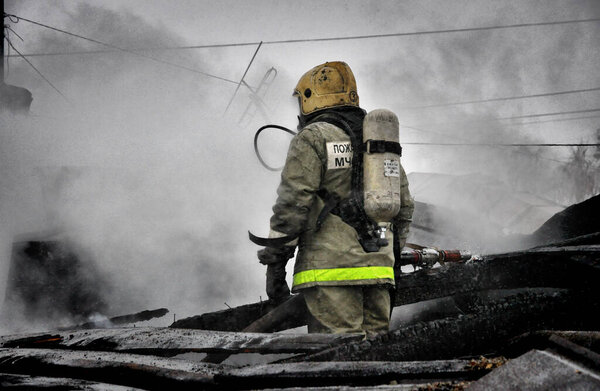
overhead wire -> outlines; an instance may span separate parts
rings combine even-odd
[[[33,68],[36,73],[51,87],[69,103],[71,103],[67,97],[45,76],[24,56],[15,48],[11,41],[12,40],[7,39],[7,41],[10,47],[24,59],[31,68]]]
[[[181,46],[138,49],[126,49],[78,34],[74,33],[26,18],[11,14],[5,13],[5,16],[15,23],[21,20],[42,27],[85,40],[116,50],[187,70],[230,83],[234,83],[239,86],[239,82],[214,75],[177,64],[139,53],[142,50],[174,50],[231,47],[257,45],[266,45],[332,41],[379,38],[425,35],[467,32],[545,26],[598,22],[600,18],[594,18],[547,22],[526,23],[463,28],[457,29],[446,29],[382,34],[360,35],[341,37],[331,37],[250,42],[219,44]],[[452,102],[403,108],[402,109],[437,107],[488,102],[539,97],[597,91],[600,87],[593,88],[507,97],[491,98],[458,102]],[[591,109],[566,112],[535,114],[491,119],[495,120],[505,120],[529,118],[567,114],[571,114],[600,111],[600,109]],[[55,53],[36,53],[25,55],[17,53],[31,65],[32,65],[24,56],[60,55],[97,53],[104,53],[110,51],[90,51]],[[460,122],[486,122],[490,120],[462,121]]]
[[[45,24],[15,15],[9,14],[5,14],[5,16],[16,18],[17,22],[21,20],[29,23],[55,31],[100,45],[114,49],[118,51],[141,57],[160,63],[168,65],[206,76],[212,78],[231,83],[238,84],[236,81],[215,75],[202,71],[178,64],[147,55],[111,44],[87,37]]]
[[[127,49],[55,27],[37,21],[11,14],[5,13],[5,16],[15,23],[22,20],[35,25],[95,43],[119,51],[142,57],[168,65],[173,66],[230,83],[234,83],[239,86],[239,82],[218,76],[140,53],[139,51],[196,49],[258,45],[265,45],[345,40],[379,38],[450,33],[504,29],[559,25],[580,23],[599,22],[600,18],[595,18],[547,22],[526,23],[505,25],[500,25],[454,29],[432,30],[383,34],[361,35],[342,37],[332,37],[251,42],[199,45],[147,48]],[[532,98],[598,91],[600,87],[582,89],[506,97],[491,98],[415,106],[401,107],[401,110],[430,108],[511,100]],[[68,55],[73,54],[94,54],[111,52],[111,50],[98,50],[96,51],[86,51],[55,53],[38,53],[26,54],[22,56],[26,56]]]
[[[6,57],[6,65],[5,67],[6,71],[6,75],[2,74],[1,76],[0,74],[0,80],[5,80],[5,78],[9,75],[10,71],[10,64],[9,59],[7,56],[3,56]],[[3,38],[5,39],[9,39],[9,36],[10,32],[8,29],[9,26],[3,24],[4,34]],[[8,55],[10,55],[10,46],[8,46]],[[5,58],[0,59],[4,64]],[[4,45],[3,41],[1,44]]]
[[[544,97],[568,94],[583,93],[587,92],[600,91],[600,87],[595,87],[593,88],[571,90],[536,94],[512,96],[508,97],[489,98],[483,99],[465,101],[451,102],[414,106],[407,106],[398,108],[401,110],[406,110],[419,109],[443,107],[472,104],[503,101],[523,99]]]
[[[596,22],[600,21],[600,18],[590,18],[586,19],[580,19],[560,21],[526,23],[503,25],[499,25],[453,29],[427,30],[421,31],[380,34],[372,34],[336,37],[307,38],[280,40],[239,42],[218,44],[171,46],[149,48],[130,49],[139,51],[179,50],[196,49],[221,48],[247,46],[257,46],[261,41],[263,45],[270,45],[334,41],[368,39],[412,36],[482,31],[534,27]],[[9,14],[4,14],[10,17],[18,18],[21,20],[67,34],[91,41],[117,50],[124,51],[124,49],[82,36],[78,34],[72,33],[38,22],[25,18]],[[79,52],[45,53],[30,54],[33,55],[64,55],[77,54],[98,53],[81,51]]]
[[[457,139],[460,140],[466,140],[463,138],[455,135],[451,135],[439,132],[424,129],[400,124],[400,127],[409,129],[420,132],[431,133],[431,134],[440,135],[444,137]],[[403,142],[403,144],[424,145],[438,145],[442,144],[449,145],[467,145],[467,142],[459,143],[427,143],[419,144],[407,142]],[[560,160],[547,157],[538,156],[539,159],[550,161],[562,164],[566,163]],[[481,144],[476,145],[488,146],[498,148],[509,147],[497,144],[491,143],[485,143]],[[529,153],[517,150],[516,152],[521,154],[530,155]],[[526,144],[529,146],[534,146],[531,144]],[[510,146],[516,146],[511,144]]]
[[[268,44],[298,43],[349,40],[361,39],[382,38],[406,36],[427,35],[451,33],[457,33],[477,31],[482,31],[530,27],[579,23],[596,22],[600,21],[600,18],[591,18],[587,19],[547,22],[525,23],[518,24],[475,27],[455,29],[432,30],[426,31],[407,32],[397,33],[382,34],[362,35],[343,37],[317,38],[311,39],[296,39],[288,40],[266,41],[263,43]]]
[[[600,147],[600,143],[443,143],[421,142],[403,142],[403,144],[410,145],[423,145],[446,146],[491,146],[514,147],[580,147],[578,146],[587,147]]]
[[[8,42],[10,39],[10,34],[12,33],[22,41],[23,41],[23,39],[19,34],[14,31],[10,25],[3,24],[3,27],[5,31],[4,37]],[[6,76],[8,76],[10,72],[10,61],[9,63],[10,51],[11,47],[9,44],[8,49],[8,55],[6,59]],[[4,58],[0,60],[4,61]],[[10,17],[9,20],[11,20]]]
[[[417,126],[439,126],[460,124],[475,123],[487,123],[497,121],[501,121],[519,119],[533,118],[537,118],[551,116],[565,115],[587,113],[600,111],[600,108],[594,108],[592,109],[585,109],[581,110],[565,111],[546,113],[529,114],[525,115],[504,117],[494,117],[486,119],[467,120],[457,121],[452,121],[441,123],[425,123],[414,125]]]
[[[434,30],[385,34],[361,35],[342,37],[330,37],[306,39],[298,39],[235,43],[137,49],[126,49],[110,44],[25,18],[9,14],[5,14],[11,21],[16,22],[20,20],[81,39],[95,43],[112,49],[148,59],[157,62],[176,67],[223,81],[236,84],[238,89],[242,82],[238,82],[174,63],[139,53],[139,51],[158,50],[174,50],[231,47],[259,45],[265,45],[318,42],[381,38],[467,32],[555,25],[578,23],[597,22],[599,18],[550,22],[528,23],[477,27],[457,29]],[[406,107],[400,109],[417,109],[502,101],[598,91],[600,87],[593,88],[516,96],[492,98]],[[600,144],[569,143],[452,143],[406,142],[407,145],[469,146],[526,147],[536,146],[545,147],[583,146],[599,147]],[[600,111],[600,109],[588,109],[564,112],[547,113],[495,118],[492,120],[507,120],[571,114],[579,114]],[[10,46],[54,89],[64,98],[68,101],[64,94],[57,88],[21,53],[8,41]],[[101,51],[89,51],[54,53],[33,53],[26,56],[40,56],[105,53],[111,51],[103,50]],[[403,126],[410,129],[440,134],[440,133],[408,126]],[[579,118],[563,119],[562,121],[580,119]],[[469,122],[481,122],[479,121],[465,121]],[[553,121],[561,121],[560,118]],[[523,125],[528,123],[516,124]]]
[[[513,123],[506,126],[516,126],[545,123],[571,121],[582,120],[600,118],[600,115],[594,115],[592,116],[582,116],[569,118],[555,119],[546,120],[538,121],[531,121],[527,122]]]
[[[579,114],[583,113],[596,112],[600,111],[600,108],[595,108],[593,109],[589,109],[569,111],[557,112],[548,113],[534,114],[506,117],[499,117],[494,119],[499,120],[508,120],[519,119],[530,118],[541,117],[561,115],[570,114]]]

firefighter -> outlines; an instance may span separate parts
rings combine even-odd
[[[301,77],[294,91],[300,106],[298,133],[291,142],[277,192],[278,196],[270,222],[270,239],[278,243],[258,251],[260,263],[267,265],[266,284],[268,297],[278,301],[288,296],[290,291],[285,279],[287,261],[294,256],[296,245],[298,249],[294,270],[292,293],[302,292],[310,315],[308,330],[312,333],[372,333],[388,330],[390,314],[390,290],[394,284],[394,246],[379,242],[379,238],[366,238],[363,219],[354,219],[342,210],[343,201],[351,199],[352,190],[358,186],[356,169],[352,170],[357,146],[355,138],[360,137],[366,112],[360,108],[354,75],[348,65],[343,62],[327,62],[313,68]],[[401,248],[405,243],[414,206],[408,188],[408,182],[403,168],[399,166],[400,187],[396,193],[400,198],[399,212],[390,222],[396,234],[396,242]],[[391,230],[386,233],[388,240],[392,238],[393,234]]]

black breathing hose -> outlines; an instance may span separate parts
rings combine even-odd
[[[281,130],[286,132],[295,136],[297,133],[285,127],[272,124],[271,124],[260,127],[255,134],[254,141],[254,147],[256,155],[262,165],[267,169],[271,171],[280,171],[284,167],[274,168],[268,165],[262,158],[259,152],[258,147],[258,137],[262,131],[268,128],[273,128]]]

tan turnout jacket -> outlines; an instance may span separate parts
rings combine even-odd
[[[301,289],[319,285],[326,286],[394,284],[393,267],[394,263],[392,231],[388,231],[386,236],[390,244],[374,254],[364,252],[359,242],[356,231],[337,216],[332,214],[328,215],[319,231],[315,231],[316,220],[325,203],[315,193],[322,188],[343,198],[349,197],[351,189],[351,163],[352,155],[349,136],[337,126],[324,122],[315,122],[305,127],[291,142],[278,191],[278,198],[273,208],[274,214],[271,219],[272,236],[285,235],[300,236],[298,253],[296,258],[292,291],[296,292]],[[414,206],[408,187],[408,182],[404,170],[400,166],[401,184],[401,209],[393,222],[399,229],[401,246],[405,243]]]

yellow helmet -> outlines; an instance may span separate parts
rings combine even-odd
[[[301,77],[294,91],[294,95],[299,97],[300,103],[300,111],[305,115],[327,108],[339,106],[359,106],[359,100],[357,91],[355,78],[349,66],[345,62],[327,62],[313,68]]]

